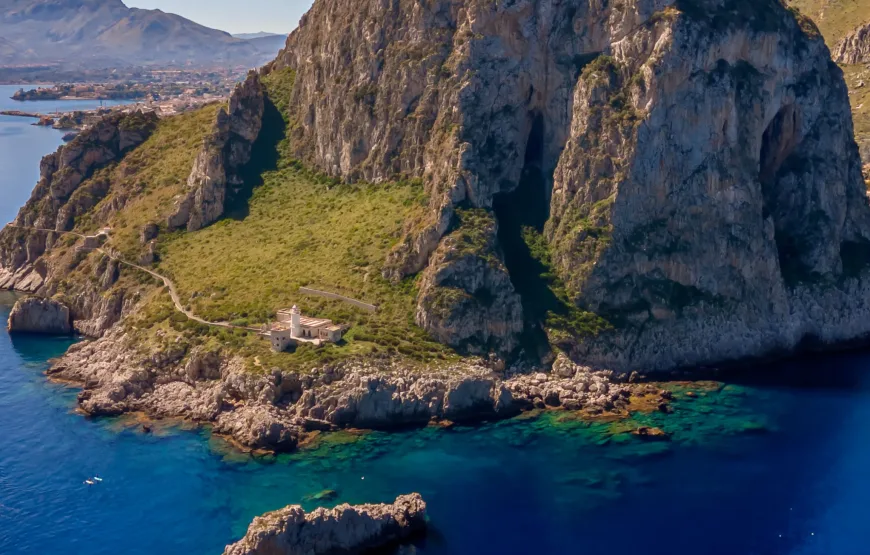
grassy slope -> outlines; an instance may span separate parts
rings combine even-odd
[[[797,8],[815,21],[832,51],[844,37],[861,25],[870,21],[870,0],[788,0],[789,6]],[[849,89],[854,122],[856,140],[861,148],[862,156],[865,162],[870,162],[870,88],[870,70],[861,65],[842,66]]]
[[[257,145],[276,152],[276,160],[250,178],[255,187],[249,200],[234,208],[234,215],[196,233],[165,233],[159,237],[159,271],[175,279],[181,296],[196,313],[206,318],[256,327],[273,319],[276,310],[298,304],[307,315],[327,317],[351,326],[344,343],[316,349],[302,348],[293,353],[271,353],[268,343],[253,333],[210,329],[194,323],[174,312],[165,292],[152,293],[145,309],[129,323],[147,349],[170,343],[180,336],[189,343],[231,348],[249,360],[251,367],[304,369],[314,364],[357,355],[399,356],[413,362],[452,359],[455,354],[432,341],[413,323],[416,289],[412,280],[393,287],[380,274],[388,252],[399,239],[406,223],[422,216],[426,200],[421,182],[344,185],[308,171],[291,158],[282,125],[280,139],[275,145]],[[176,195],[182,191],[198,147],[214,118],[215,106],[195,113],[163,121],[153,138],[127,156],[120,166],[109,169],[114,185],[106,204],[115,193],[137,195],[109,223],[113,228],[112,245],[134,260],[142,250],[137,237],[144,223],[165,221]],[[372,315],[344,303],[299,294],[300,285],[336,292],[379,305],[380,310]],[[285,72],[266,78],[269,97],[281,114],[286,114],[293,76]],[[95,221],[82,223],[82,228],[103,225]]]
[[[789,6],[797,8],[815,21],[827,42],[832,49],[840,40],[857,27],[862,24],[870,21],[870,3],[866,0],[788,0]]]
[[[850,100],[852,107],[855,130],[855,138],[861,149],[864,162],[870,161],[870,69],[862,65],[854,65],[852,66],[843,66],[845,77],[850,90]]]
[[[81,218],[76,224],[79,230],[92,230],[109,224],[113,229],[112,246],[134,259],[140,250],[139,232],[144,224],[163,222],[172,211],[174,198],[182,192],[199,147],[210,128],[220,104],[212,104],[196,111],[161,120],[155,132],[147,141],[127,155],[120,163],[100,170],[92,179],[109,179],[112,184],[109,194],[89,215]],[[106,221],[97,215],[120,199],[126,199],[124,209],[115,213]]]

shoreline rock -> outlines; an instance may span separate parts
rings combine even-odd
[[[342,553],[347,554],[360,553],[399,542],[426,529],[426,505],[419,493],[399,496],[393,504],[367,505],[353,506],[346,504],[331,509],[319,508],[307,514],[300,505],[291,506],[254,518],[244,538],[226,548],[223,555],[313,555]]]
[[[10,333],[34,333],[54,335],[70,335],[73,330],[69,308],[61,302],[54,300],[30,296],[19,300],[15,304],[9,316],[7,328]]]
[[[626,383],[623,376],[579,366],[560,356],[557,362],[558,372],[545,373],[513,368],[502,374],[471,360],[423,373],[393,361],[350,361],[314,369],[306,374],[275,370],[260,374],[250,373],[240,359],[200,349],[142,353],[137,348],[134,339],[116,328],[100,339],[76,344],[47,372],[49,377],[83,385],[77,401],[83,413],[92,416],[116,416],[137,411],[159,418],[180,418],[212,426],[215,433],[226,437],[241,450],[291,452],[312,432],[353,428],[386,430],[429,425],[431,421],[472,422],[508,418],[534,408],[556,408],[598,414],[607,411],[627,411],[633,393],[647,395],[648,385]]]

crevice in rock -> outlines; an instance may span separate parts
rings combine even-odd
[[[800,238],[789,225],[788,220],[794,216],[794,200],[790,192],[783,189],[778,179],[779,174],[800,142],[799,115],[794,105],[785,105],[776,115],[763,133],[760,157],[759,177],[762,195],[762,214],[764,219],[773,218],[776,244],[781,273],[786,283],[793,283],[802,279],[808,271],[800,258],[805,246]]]
[[[286,135],[287,124],[280,111],[266,93],[264,100],[264,108],[262,126],[261,130],[252,148],[250,161],[241,168],[238,174],[242,183],[230,187],[227,194],[225,217],[240,220],[245,219],[249,213],[249,202],[254,190],[263,184],[262,173],[276,170],[280,156],[279,145]]]
[[[548,351],[548,343],[542,324],[550,311],[557,310],[561,303],[542,276],[549,271],[534,255],[527,241],[528,232],[541,233],[549,216],[549,202],[552,172],[544,169],[544,152],[545,122],[541,114],[531,114],[532,125],[525,153],[524,166],[518,186],[510,192],[497,194],[494,198],[493,208],[498,224],[498,240],[503,252],[505,263],[513,285],[522,300],[525,322],[521,344],[527,354],[540,357]]]

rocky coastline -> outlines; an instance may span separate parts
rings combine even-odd
[[[503,368],[474,359],[426,371],[392,360],[357,360],[322,366],[303,374],[276,369],[251,372],[239,358],[227,353],[182,348],[144,353],[120,326],[99,339],[76,344],[47,371],[48,378],[82,386],[78,399],[80,411],[91,416],[116,416],[128,413],[142,413],[154,419],[179,418],[212,427],[213,432],[226,437],[243,450],[281,452],[293,451],[313,433],[351,428],[387,430],[440,422],[474,422],[511,417],[534,408],[580,411],[591,416],[605,414],[626,415],[639,398],[652,410],[667,410],[668,393],[628,376],[582,367],[560,355],[549,374],[521,367]]]
[[[344,554],[363,553],[397,543],[425,530],[427,524],[426,515],[426,504],[418,493],[398,497],[393,504],[340,505],[332,509],[319,508],[307,514],[300,506],[291,506],[254,518],[244,538],[226,548],[223,555],[298,555],[343,553]]]

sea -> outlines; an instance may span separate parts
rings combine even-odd
[[[340,503],[388,502],[403,493],[420,492],[429,504],[430,532],[408,552],[429,555],[623,554],[680,555],[870,555],[870,354],[862,352],[820,356],[752,368],[724,382],[667,384],[674,393],[673,413],[635,414],[630,421],[587,421],[565,412],[532,413],[511,420],[445,429],[432,427],[391,433],[340,433],[327,435],[301,453],[257,458],[237,452],[205,428],[193,428],[177,422],[159,422],[150,434],[133,418],[89,419],[75,412],[76,388],[46,381],[45,368],[79,338],[8,335],[0,325],[0,555],[215,555],[243,535],[253,516],[294,503],[309,508]],[[7,221],[27,197],[36,179],[38,160],[60,144],[59,133],[4,118],[0,122],[0,210]],[[627,433],[641,425],[659,427],[670,435],[669,441],[647,441]],[[16,296],[0,292],[0,321],[5,321]]]

